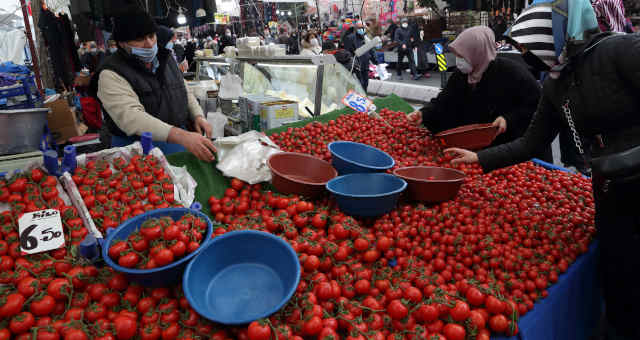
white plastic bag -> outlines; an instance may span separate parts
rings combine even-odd
[[[391,77],[391,73],[387,71],[386,67],[387,69],[388,64],[381,63],[381,64],[376,65],[376,71],[377,75],[380,79],[382,81],[389,79]]]
[[[212,137],[217,138],[224,137],[224,128],[228,121],[227,116],[219,112],[209,112],[207,116],[207,121],[211,124],[212,128]]]
[[[281,152],[278,146],[274,143],[264,134],[256,131],[250,131],[238,136],[225,137],[217,139],[214,143],[217,150],[217,154],[218,160],[217,167],[225,176],[238,178],[250,184],[271,180],[271,171],[267,165],[267,161],[271,155]]]
[[[242,84],[242,80],[239,76],[235,74],[227,73],[226,75],[222,76],[220,85],[219,96],[222,99],[230,99],[228,100],[238,99],[243,93]]]

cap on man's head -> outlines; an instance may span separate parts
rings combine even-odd
[[[401,23],[408,23],[408,19],[406,18],[402,18],[401,21]]]
[[[151,16],[136,6],[132,6],[127,9],[115,15],[113,19],[113,33],[112,38],[118,42],[124,42],[139,39],[156,32],[157,28],[155,22]]]

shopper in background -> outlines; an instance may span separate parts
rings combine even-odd
[[[401,80],[403,79],[402,74],[402,63],[405,56],[408,58],[409,67],[414,80],[418,80],[422,77],[417,72],[413,52],[413,42],[411,29],[409,28],[408,21],[405,17],[401,21],[401,27],[395,30],[394,41],[398,44],[397,51],[398,56],[397,67],[397,74]]]
[[[320,54],[321,48],[317,39],[315,33],[311,32],[306,34],[301,42],[302,49],[299,55],[306,56],[311,56]]]
[[[174,41],[173,50],[175,56],[178,63],[182,63],[185,59],[185,48],[184,48],[182,40],[176,38],[176,39],[172,40]],[[175,34],[174,37],[175,39]]]
[[[93,74],[98,68],[104,59],[105,53],[99,50],[98,49],[96,43],[92,41],[89,43],[87,52],[84,53],[80,59],[82,66],[86,68]]]
[[[417,123],[422,123],[426,128],[435,133],[465,125],[479,123],[490,123],[498,127],[499,134],[492,145],[499,145],[515,140],[524,134],[536,109],[540,96],[540,88],[536,80],[524,66],[510,59],[496,58],[495,38],[491,29],[483,26],[477,26],[464,31],[448,46],[456,56],[457,71],[455,71],[440,94],[420,111],[411,114],[409,119]],[[536,157],[552,162],[550,143],[540,144],[536,152]]]
[[[592,177],[595,205],[595,223],[599,237],[600,270],[606,307],[607,339],[640,339],[640,328],[636,317],[640,314],[640,290],[637,283],[640,279],[640,211],[636,200],[640,189],[640,167],[638,154],[640,143],[640,104],[637,97],[640,92],[640,35],[633,34],[598,33],[598,22],[588,0],[556,1],[553,14],[565,12],[573,19],[557,28],[562,21],[554,21],[553,28],[568,32],[568,40],[554,40],[554,50],[562,51],[549,66],[550,75],[544,82],[542,97],[537,110],[524,136],[512,142],[475,153],[459,149],[450,149],[458,155],[453,163],[479,163],[486,172],[530,159],[538,146],[550,143],[562,128],[570,128],[576,149],[581,153],[591,158]],[[522,36],[514,33],[512,37],[527,49],[531,60],[538,57],[543,64],[545,56],[534,49],[543,41],[548,41],[549,37]],[[591,140],[591,148],[587,149],[581,141]],[[524,24],[516,22],[515,28]]]
[[[390,39],[388,40],[394,41],[395,37],[395,32],[398,28],[398,26],[393,19],[389,19],[387,22],[388,26],[384,33],[384,35],[388,37]]]
[[[224,35],[221,39],[219,46],[219,51],[220,55],[225,53],[225,48],[235,46],[235,41],[229,28],[227,28]]]
[[[105,53],[106,56],[109,56],[117,52],[117,45],[115,41],[113,40],[109,40],[107,44],[108,47]]]
[[[105,61],[92,80],[92,91],[102,105],[104,113],[104,122],[101,138],[105,144],[112,146],[121,146],[130,144],[139,139],[140,133],[151,131],[155,145],[159,147],[166,153],[188,150],[201,160],[213,161],[215,149],[210,139],[212,128],[205,118],[198,102],[187,86],[183,76],[169,50],[164,46],[158,47],[157,27],[152,18],[145,12],[137,8],[132,8],[114,17],[113,39],[117,41],[119,50]]]
[[[357,22],[355,26],[355,32],[348,36],[346,38],[344,42],[344,49],[352,54],[355,59],[355,62],[359,64],[358,78],[365,92],[367,91],[369,80],[369,66],[370,62],[377,64],[377,61],[373,49],[368,51],[359,57],[356,56],[356,50],[365,44],[365,30],[363,22]]]

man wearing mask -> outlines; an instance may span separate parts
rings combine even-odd
[[[224,53],[226,47],[231,46],[235,46],[235,42],[231,33],[231,29],[227,28],[224,35],[221,39],[219,49],[219,53],[222,54]]]
[[[360,69],[358,76],[360,82],[366,93],[369,81],[369,63],[372,62],[378,64],[372,48],[360,57],[355,57]],[[355,32],[346,37],[344,44],[344,48],[355,56],[355,52],[357,49],[365,44],[365,29],[362,22],[358,22],[355,26]]]
[[[412,45],[413,45],[412,32],[408,25],[408,20],[404,17],[401,22],[401,27],[396,30],[394,37],[394,42],[398,43],[397,54],[398,52],[397,70],[397,74],[400,80],[404,79],[402,78],[402,62],[405,56],[407,57],[412,76],[414,80],[418,80],[421,76],[417,74],[416,68],[414,60]]]
[[[156,34],[157,26],[148,14],[137,8],[132,8],[114,17],[113,39],[117,42],[118,50],[115,54],[107,58],[92,80],[91,89],[102,105],[104,122],[101,137],[104,143],[110,146],[121,146],[130,144],[137,140],[142,132],[151,132],[155,145],[167,153],[179,152],[187,150],[203,161],[213,161],[215,149],[210,139],[212,128],[205,118],[196,99],[190,91],[174,59],[166,46],[159,47]]]
[[[106,55],[107,57],[112,55],[116,53],[117,51],[117,45],[115,41],[113,40],[109,40],[108,43],[108,47],[106,53]]]

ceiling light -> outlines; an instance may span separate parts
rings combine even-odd
[[[206,17],[206,11],[202,8],[200,8],[196,11],[195,16],[198,18]]]
[[[179,25],[183,25],[186,24],[187,20],[186,16],[183,13],[183,12],[182,8],[179,8],[178,11],[177,22]]]

